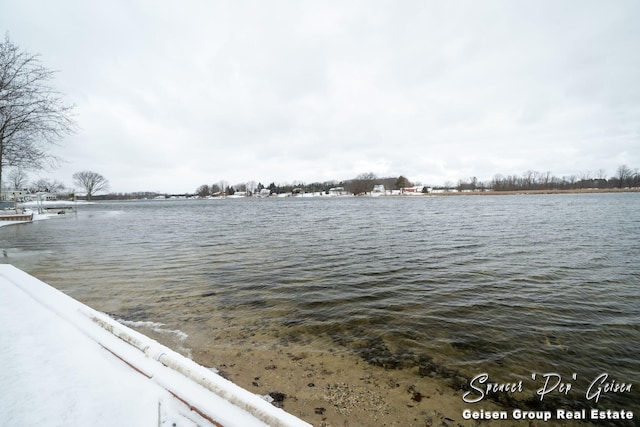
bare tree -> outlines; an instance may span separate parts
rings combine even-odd
[[[44,178],[42,178],[32,183],[29,187],[29,190],[33,193],[44,192],[52,194],[57,194],[62,192],[65,188],[64,184],[56,180],[51,181]]]
[[[373,171],[368,173],[364,173],[359,175],[348,183],[349,191],[355,195],[359,195],[367,193],[372,191],[374,185],[377,178]]]
[[[630,186],[635,188],[640,187],[640,170],[636,167],[632,172],[630,179]]]
[[[47,145],[56,143],[62,136],[75,131],[75,123],[72,117],[73,106],[63,103],[61,95],[48,85],[55,73],[41,65],[39,56],[22,51],[6,35],[4,41],[0,43],[0,180],[2,175],[2,168],[9,166],[37,169],[41,169],[47,164],[54,164],[56,158],[46,150]]]
[[[228,186],[229,186],[227,181],[223,180],[222,180],[219,182],[220,192],[224,194],[222,195],[226,194],[226,193]]]
[[[254,181],[250,181],[246,183],[246,188],[249,193],[255,193],[257,186],[256,182]]]
[[[522,179],[522,183],[523,189],[527,190],[531,190],[535,187],[538,174],[538,172],[530,170],[528,170],[523,174]]]
[[[633,175],[633,171],[626,165],[620,165],[617,169],[615,177],[618,179],[618,184],[619,188],[623,188],[629,186],[629,182],[630,182]]]
[[[410,187],[411,185],[410,181],[405,177],[401,174],[397,179],[394,184],[395,189],[397,190],[401,190],[405,188]]]
[[[28,177],[24,170],[20,168],[13,168],[7,175],[8,183],[10,189],[22,190],[22,189],[26,188],[27,184]]]
[[[579,188],[589,188],[592,186],[593,180],[593,175],[591,171],[586,171],[579,174],[579,180],[578,184]]]
[[[199,187],[198,188],[196,191],[196,195],[203,198],[206,197],[210,196],[211,193],[208,185],[204,184]]]
[[[547,172],[542,173],[541,178],[541,182],[540,180],[543,189],[549,189],[551,184],[553,181],[553,176],[550,171],[545,171]]]
[[[73,180],[75,184],[85,189],[87,196],[87,200],[90,201],[93,194],[94,194],[100,191],[104,191],[108,190],[109,186],[108,180],[104,177],[98,173],[90,171],[83,171],[81,172],[77,172],[73,174]]]

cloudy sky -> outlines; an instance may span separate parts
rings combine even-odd
[[[72,187],[71,175],[78,170],[94,170],[109,179],[112,191],[193,192],[200,184],[248,182],[285,183],[349,179],[368,171],[380,176],[402,176],[431,185],[473,177],[489,181],[496,173],[520,175],[527,170],[550,171],[558,177],[603,169],[611,177],[620,163],[640,169],[640,2],[634,0],[490,1],[265,1],[23,0],[3,3],[0,30],[25,51],[41,54],[43,65],[59,71],[53,84],[76,106],[78,133],[64,138],[54,152],[67,161],[57,169],[29,175],[57,179]]]

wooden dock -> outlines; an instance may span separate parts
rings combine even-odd
[[[33,219],[33,213],[25,214],[15,214],[17,213],[10,214],[4,213],[0,213],[0,221],[32,221]]]

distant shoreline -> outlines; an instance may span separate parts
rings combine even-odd
[[[406,192],[402,194],[385,194],[381,193],[375,194],[368,193],[359,195],[347,194],[337,196],[335,195],[328,195],[322,192],[310,193],[303,193],[294,195],[287,193],[281,193],[263,197],[257,196],[238,196],[208,197],[204,198],[185,195],[179,196],[147,198],[113,198],[101,196],[95,197],[90,203],[83,200],[72,202],[62,199],[55,201],[45,202],[50,204],[73,203],[74,205],[81,204],[93,204],[98,201],[109,201],[174,200],[183,199],[188,200],[221,199],[231,198],[235,199],[272,198],[284,198],[317,197],[324,198],[347,197],[419,197],[442,196],[480,196],[525,195],[575,194],[626,193],[640,193],[640,187],[620,189],[616,188],[557,189],[521,190],[496,191],[494,190],[464,191],[452,190],[449,191],[439,190],[435,192],[423,193],[412,193]],[[34,202],[31,206],[36,206]]]
[[[562,190],[558,189],[538,190],[522,190],[500,191],[486,191],[440,192],[434,193],[432,192],[424,195],[431,196],[474,196],[497,195],[528,195],[551,194],[581,194],[604,193],[640,193],[640,188],[613,189],[607,188],[609,189],[576,189]]]

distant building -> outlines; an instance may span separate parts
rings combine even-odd
[[[376,185],[375,184],[372,191],[372,195],[377,194],[375,195],[385,194],[386,192],[384,185],[380,184]]]
[[[328,193],[329,195],[338,196],[346,195],[347,193],[344,188],[345,187],[333,187],[328,190]]]
[[[408,187],[402,188],[401,192],[402,194],[413,195],[422,194],[424,189],[424,186],[411,186],[413,187]]]
[[[5,189],[0,192],[0,201],[14,201],[14,198],[17,198],[17,201],[21,202],[38,201],[36,200],[49,201],[53,201],[57,200],[57,196],[54,194],[42,192],[36,193],[31,193],[27,190],[9,190]]]
[[[25,196],[29,195],[29,192],[26,190],[19,190],[11,189],[13,190],[3,189],[0,193],[0,201],[13,201],[15,196],[19,199],[17,200],[23,200]]]

